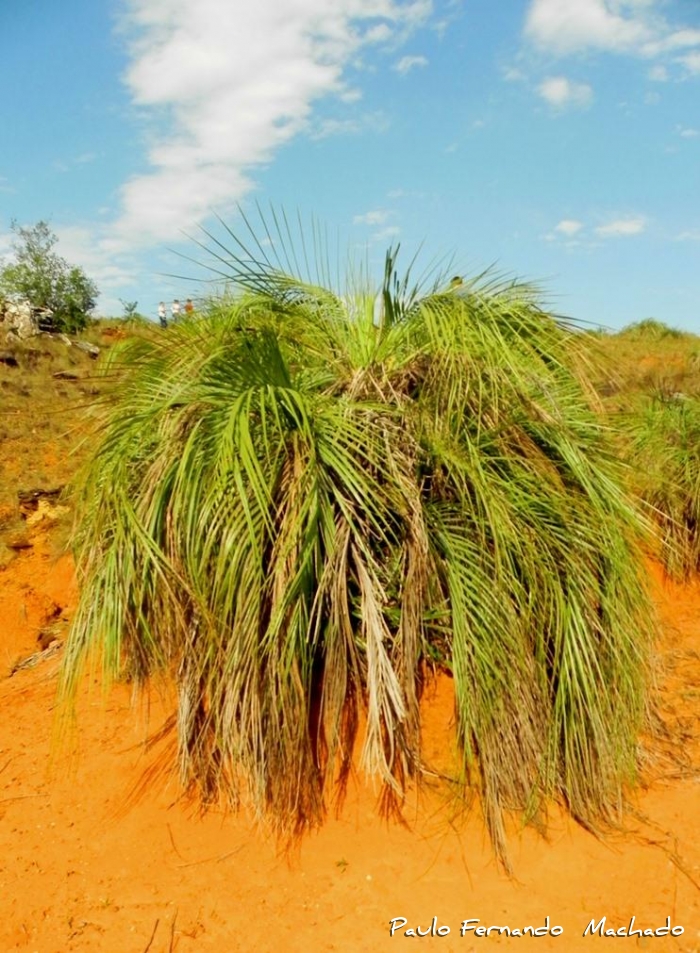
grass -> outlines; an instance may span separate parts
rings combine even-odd
[[[659,322],[645,321],[625,329],[619,334],[600,337],[595,344],[604,368],[597,382],[613,424],[619,432],[619,454],[628,466],[630,488],[643,501],[658,528],[658,553],[668,574],[679,581],[700,570],[700,337],[669,328]]]
[[[286,837],[321,823],[331,794],[347,779],[357,744],[361,769],[381,783],[383,810],[399,812],[408,780],[421,774],[419,697],[429,672],[442,669],[453,677],[462,786],[477,788],[494,845],[504,854],[503,810],[516,809],[533,819],[554,796],[587,825],[618,816],[625,786],[635,778],[637,736],[644,717],[650,612],[639,574],[638,515],[620,485],[619,470],[587,376],[582,338],[541,310],[532,287],[483,277],[454,287],[439,278],[426,287],[399,273],[389,253],[378,318],[375,293],[357,271],[342,290],[329,290],[323,265],[311,280],[291,275],[258,244],[255,255],[215,243],[216,269],[233,280],[238,290],[195,319],[127,341],[113,359],[122,379],[101,416],[92,455],[80,481],[78,554],[82,597],[63,661],[63,701],[73,697],[86,661],[99,662],[108,680],[127,670],[139,683],[160,672],[176,682],[180,778],[208,799],[224,794],[234,805],[245,799]]]
[[[633,410],[635,401],[658,394],[669,396],[678,393],[700,398],[700,338],[692,333],[670,328],[658,321],[648,320],[632,324],[616,334],[588,335],[599,368],[595,381],[603,396],[609,409],[615,412]]]
[[[685,580],[700,570],[700,400],[683,395],[658,394],[644,400],[625,420],[628,458],[633,469],[632,483],[651,510],[659,527],[661,559],[668,574],[677,580]]]

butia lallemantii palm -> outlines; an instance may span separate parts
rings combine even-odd
[[[460,284],[437,280],[426,292],[399,278],[390,252],[381,296],[360,278],[342,294],[292,276],[268,259],[217,247],[219,268],[237,287],[190,321],[129,340],[116,358],[123,378],[101,420],[99,437],[80,488],[78,552],[82,597],[67,648],[61,688],[70,696],[86,658],[101,658],[106,675],[169,673],[178,688],[177,726],[181,777],[208,797],[223,793],[236,803],[241,795],[286,834],[320,822],[332,790],[346,776],[355,755],[364,772],[381,780],[385,808],[400,804],[407,779],[421,772],[419,697],[422,683],[434,667],[452,673],[463,784],[477,786],[496,847],[503,847],[502,810],[516,808],[532,816],[549,796],[563,799],[578,818],[591,822],[616,812],[624,785],[634,776],[636,742],[644,710],[648,617],[636,550],[637,517],[618,485],[616,467],[582,370],[581,337],[542,310],[530,286],[484,278]]]

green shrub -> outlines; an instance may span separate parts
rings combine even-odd
[[[700,570],[700,400],[680,394],[659,394],[646,398],[624,419],[628,436],[627,455],[633,471],[633,482],[642,499],[648,504],[659,527],[661,542],[661,557],[666,570],[674,579],[683,580]]]

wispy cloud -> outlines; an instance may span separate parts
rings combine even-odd
[[[686,54],[677,58],[677,61],[685,67],[687,71],[693,74],[700,74],[700,50]]]
[[[625,217],[613,220],[604,225],[598,226],[595,230],[596,234],[603,238],[620,237],[626,237],[640,234],[646,229],[647,221],[644,216],[636,216],[632,217]]]
[[[324,96],[347,97],[343,69],[363,47],[387,41],[400,42],[429,18],[432,8],[429,0],[338,0],[332,5],[325,0],[280,0],[276,3],[231,4],[229,0],[201,0],[195,5],[176,0],[130,0],[125,26],[128,32],[130,64],[125,79],[134,104],[150,119],[152,144],[147,157],[151,169],[130,179],[121,189],[121,211],[105,248],[117,250],[162,242],[177,234],[183,223],[192,228],[207,216],[212,206],[225,211],[252,189],[254,169],[270,160],[278,148],[309,126],[314,105]],[[315,135],[356,130],[342,119],[328,121]]]
[[[678,234],[675,239],[677,241],[687,241],[700,242],[700,228],[696,229],[692,229],[686,230]]]
[[[375,226],[384,224],[387,220],[389,216],[389,212],[382,209],[377,209],[375,210],[371,210],[365,213],[354,216],[353,220],[353,224],[358,225],[362,224],[365,225]]]
[[[373,209],[353,217],[353,224],[368,226],[375,229],[370,236],[371,242],[379,242],[392,240],[399,235],[401,230],[399,226],[394,223],[390,223],[390,220],[395,217],[395,213],[389,210],[383,209]],[[392,197],[397,197],[404,194],[399,190],[394,190],[390,195]]]
[[[400,227],[396,225],[388,225],[372,234],[372,240],[376,242],[380,242],[389,240],[390,241],[397,237],[401,231]]]
[[[647,56],[700,45],[700,30],[683,27],[673,28],[659,11],[662,4],[656,0],[562,0],[532,0],[526,18],[524,35],[535,44],[557,54],[562,55],[593,49],[632,53]]]
[[[581,233],[585,231],[585,227],[584,223],[576,219],[567,218],[559,221],[552,230],[541,236],[545,241],[554,243],[554,242],[562,244],[568,248],[574,248],[579,247],[582,243]]]
[[[363,95],[361,90],[354,88],[349,88],[339,94],[339,98],[343,103],[350,104],[360,101]]]
[[[661,12],[666,5],[662,0],[531,0],[525,20],[524,35],[535,47],[552,54],[562,56],[594,50],[628,54],[648,58],[656,58],[683,51],[676,59],[692,72],[700,72],[700,30],[682,25],[671,24]],[[660,69],[650,74],[651,79],[662,81],[667,78],[665,72]]]
[[[393,32],[391,27],[386,23],[381,23],[369,28],[366,32],[365,38],[368,43],[385,43],[392,39]]]
[[[56,249],[60,255],[70,262],[79,264],[97,284],[99,289],[106,294],[130,285],[134,280],[134,271],[133,262],[126,256],[108,256],[99,242],[96,243],[94,229],[88,225],[60,226],[52,226],[58,238]]]
[[[370,130],[378,133],[385,132],[389,127],[389,122],[386,116],[380,112],[373,112],[350,118],[337,118],[331,117],[320,119],[310,124],[309,129],[309,137],[314,140],[319,140],[338,135],[356,135]]]
[[[659,64],[650,68],[648,74],[649,79],[655,82],[667,82],[669,78],[669,74],[667,68],[664,66]]]
[[[694,128],[678,126],[677,129],[678,135],[682,137],[687,139],[694,138],[700,136],[700,131]]]
[[[571,219],[563,219],[555,226],[554,231],[562,235],[569,237],[573,236],[580,232],[583,227],[583,223],[577,220]]]
[[[425,56],[419,55],[406,55],[397,61],[394,66],[395,70],[402,75],[407,75],[412,69],[426,67],[428,64],[428,60]]]
[[[537,91],[541,98],[557,109],[562,109],[572,106],[581,108],[589,105],[593,98],[593,90],[588,84],[574,82],[563,76],[548,77],[537,87]]]
[[[612,6],[603,0],[533,0],[526,17],[525,36],[539,46],[557,54],[563,55],[591,48],[614,50],[629,50],[651,40],[654,34],[641,15],[625,17],[613,11]],[[619,9],[621,4],[614,5]]]
[[[66,173],[71,171],[77,166],[88,164],[96,160],[100,154],[91,151],[83,153],[66,160],[54,160],[53,167],[57,172]]]

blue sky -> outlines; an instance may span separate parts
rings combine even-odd
[[[487,266],[540,283],[552,308],[575,318],[617,327],[650,316],[700,333],[700,4],[695,0],[336,0],[123,0],[12,3],[0,1],[3,71],[0,89],[0,259],[11,259],[11,219],[26,225],[47,218],[60,238],[57,251],[85,268],[101,289],[99,313],[120,314],[120,298],[139,301],[139,310],[155,319],[158,300],[201,294],[201,286],[166,275],[197,273],[174,252],[196,253],[185,233],[196,236],[200,226],[216,229],[212,209],[237,228],[236,202],[251,210],[257,201],[319,219],[343,245],[366,247],[379,272],[386,244],[400,240],[407,259],[422,242],[425,258],[455,255],[453,270],[474,274]]]

